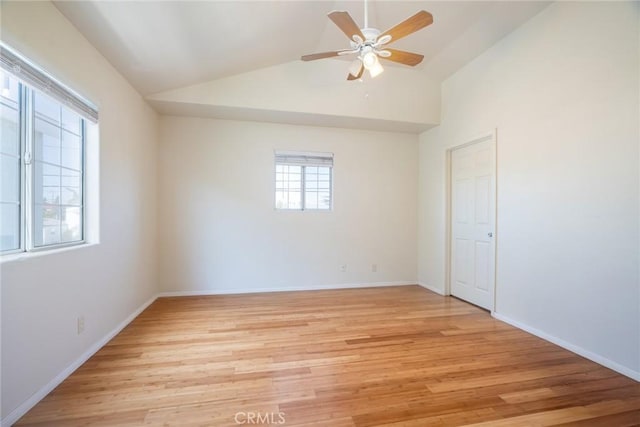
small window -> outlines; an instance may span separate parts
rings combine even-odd
[[[332,206],[332,183],[333,153],[275,152],[275,207],[279,210],[330,210]]]
[[[0,72],[0,113],[1,131],[0,158],[2,165],[0,193],[0,252],[4,254],[82,243],[85,239],[85,162],[86,118],[97,123],[97,110],[22,57],[2,44],[0,52],[2,68]]]

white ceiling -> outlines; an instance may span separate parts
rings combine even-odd
[[[134,1],[89,1],[56,1],[55,5],[120,72],[144,95],[212,80],[298,59],[303,54],[348,48],[348,40],[326,16],[331,10],[347,10],[359,25],[364,26],[363,2],[359,1]],[[371,1],[369,5],[369,26],[383,31],[424,8],[434,16],[434,24],[397,42],[393,47],[425,54],[425,60],[416,69],[436,80],[442,80],[547,6],[549,2],[533,1],[491,2],[471,1]]]

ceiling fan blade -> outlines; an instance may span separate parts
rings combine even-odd
[[[389,57],[379,56],[384,59],[400,63],[411,66],[419,65],[418,64],[423,61],[424,55],[393,49],[384,49],[392,54]]]
[[[302,62],[303,61],[311,61],[320,59],[333,57],[338,56],[339,56],[341,51],[329,51],[331,52],[326,52],[311,54],[305,55],[301,57]]]
[[[358,35],[363,41],[365,38],[360,29],[348,12],[344,11],[333,11],[328,14],[328,16],[340,29],[350,40],[353,40],[353,35]]]
[[[361,65],[357,75],[353,76],[350,72],[347,78],[347,80],[351,81],[353,80],[357,80],[361,78],[363,74],[364,70],[364,66]]]
[[[381,34],[378,38],[379,39],[389,34],[392,38],[390,42],[396,41],[433,23],[433,16],[429,13],[423,10],[422,10],[409,18]]]

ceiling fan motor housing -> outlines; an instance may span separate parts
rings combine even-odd
[[[379,43],[377,39],[381,32],[377,29],[373,28],[362,28],[360,33],[365,37],[364,41],[359,35],[353,35],[353,41],[351,41],[351,45],[354,50],[357,50],[358,58],[362,61],[366,68],[371,68],[373,59],[371,58],[367,61],[365,59],[369,53],[377,54],[378,52],[377,48]]]
[[[377,39],[381,32],[378,30],[374,28],[364,28],[360,30],[365,37],[365,43],[375,43]]]

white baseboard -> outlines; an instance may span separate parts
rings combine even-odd
[[[443,296],[447,296],[446,295],[443,290],[424,283],[422,282],[418,282],[418,285],[426,289]]]
[[[157,299],[157,295],[151,298],[139,307],[105,336],[95,343],[79,357],[44,386],[0,421],[0,427],[5,426],[10,426],[16,422],[41,400],[105,345],[150,305]]]
[[[232,288],[172,291],[158,293],[158,297],[198,296],[205,295],[223,295],[236,294],[259,293],[277,292],[298,291],[323,290],[342,289],[363,288],[380,287],[399,286],[416,285],[416,281],[396,281],[392,282],[352,283],[339,284],[286,287],[250,288]]]
[[[581,356],[599,364],[615,371],[630,378],[640,382],[640,373],[597,354],[559,338],[548,334],[535,328],[495,312],[491,312],[492,316],[497,319],[536,336],[566,349]]]

